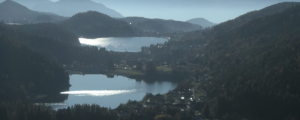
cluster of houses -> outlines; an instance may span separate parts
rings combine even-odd
[[[119,116],[122,117],[129,118],[131,114],[140,117],[140,118],[145,117],[153,117],[153,111],[150,110],[155,110],[156,114],[157,115],[170,114],[169,108],[170,109],[174,110],[176,115],[183,119],[188,116],[191,117],[196,120],[200,120],[201,118],[201,113],[197,108],[197,106],[202,105],[206,99],[205,95],[198,98],[195,98],[194,91],[194,89],[190,89],[188,90],[174,90],[164,95],[152,95],[151,93],[146,95],[143,99],[143,100],[139,102],[135,101],[130,101],[126,104],[123,104],[119,106],[116,110],[117,110]],[[190,114],[193,113],[192,115]]]

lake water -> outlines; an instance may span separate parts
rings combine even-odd
[[[121,76],[116,76],[113,78],[109,78],[105,75],[97,74],[90,74],[88,75],[70,75],[70,82],[71,86],[69,91],[62,91],[61,94],[69,94],[68,100],[64,101],[64,106],[52,106],[58,108],[64,108],[76,104],[99,104],[100,106],[109,107],[113,109],[117,107],[121,103],[125,103],[129,100],[135,100],[140,101],[147,93],[158,94],[162,94],[166,93],[170,90],[174,90],[178,83],[174,83],[165,81],[159,82],[147,83],[143,81],[137,81]]]
[[[145,46],[149,46],[152,44],[163,43],[167,41],[168,40],[164,38],[148,37],[111,37],[107,38],[92,38],[94,39],[86,38],[79,38],[79,40],[82,45],[97,46],[98,48],[103,47],[104,47],[108,50],[118,51],[119,52],[126,52],[124,51],[132,52],[137,52],[141,51],[141,47]]]

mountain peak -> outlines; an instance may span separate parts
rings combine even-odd
[[[192,24],[197,24],[204,27],[210,27],[216,25],[216,24],[209,21],[204,18],[195,18],[188,20],[185,22],[194,23]]]
[[[44,12],[49,12],[57,14],[63,16],[70,17],[76,14],[77,13],[89,11],[89,10],[94,11],[100,12],[109,15],[110,17],[119,18],[123,18],[123,16],[119,13],[112,9],[108,8],[104,5],[100,3],[97,3],[91,0],[60,0],[60,1],[52,3],[44,4],[38,4],[32,8],[34,10]]]
[[[36,12],[37,11],[33,11],[22,5],[14,1],[10,0],[7,0],[1,3],[0,4],[0,19],[3,21],[8,22],[27,23],[43,22],[47,22],[61,20],[65,19],[64,17],[58,16],[53,14]]]
[[[1,10],[5,9],[8,10],[16,10],[14,9],[21,10],[27,10],[25,11],[30,10],[28,8],[14,1],[10,0],[5,0],[4,2],[0,3],[0,7],[3,8]]]

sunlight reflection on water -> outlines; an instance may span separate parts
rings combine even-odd
[[[177,83],[166,81],[152,82],[138,81],[121,76],[116,76],[113,78],[109,78],[105,75],[99,74],[90,74],[82,75],[74,74],[70,76],[70,84],[72,85],[69,90],[63,91],[62,90],[60,94],[68,95],[68,97],[65,101],[61,101],[61,103],[56,103],[48,105],[57,110],[58,109],[70,107],[76,104],[96,104],[100,105],[104,107],[116,108],[122,103],[127,103],[129,99],[138,101],[142,100],[144,96],[148,93],[157,94],[163,94],[175,89],[177,85]]]
[[[113,43],[109,41],[111,39],[109,38],[97,38],[93,39],[79,38],[80,43],[83,44],[95,46],[99,46],[104,47],[109,45]]]
[[[146,37],[110,37],[108,38],[79,38],[79,40],[82,45],[93,46],[97,46],[98,48],[103,47],[104,47],[108,50],[110,50],[122,52],[128,51],[131,52],[137,52],[141,51],[141,47],[145,46],[149,46],[152,44],[163,43],[167,41],[168,40],[164,38]]]
[[[128,94],[140,91],[142,90],[138,90],[134,89],[132,90],[89,90],[73,91],[69,91],[61,92],[61,94],[72,94],[76,96],[88,96],[99,97],[108,96],[122,94]]]

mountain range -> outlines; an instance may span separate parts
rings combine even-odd
[[[44,3],[50,3],[53,1],[47,0],[12,0],[30,9],[31,8],[37,4]],[[0,2],[6,1],[4,0],[0,0]]]
[[[7,0],[1,3],[0,4],[0,20],[4,21],[5,22],[12,22],[23,23],[27,23],[46,22],[52,22],[56,21],[65,20],[66,18],[64,17],[49,13],[45,13],[33,11],[22,5],[21,5],[18,3],[11,0]]]
[[[30,9],[43,12],[49,12],[57,14],[62,16],[69,17],[70,17],[76,14],[77,13],[91,11],[97,11],[107,15],[111,17],[118,18],[122,18],[123,16],[119,13],[114,10],[107,7],[102,4],[94,2],[90,0],[59,0],[61,1],[53,2],[48,2],[38,3]]]
[[[192,23],[169,20],[152,19],[137,17],[130,17],[118,19],[96,11],[81,12],[74,15],[70,18],[57,24],[47,23],[12,26],[0,23],[0,97],[0,101],[27,100],[43,94],[54,95],[69,87],[69,80],[67,72],[60,66],[55,63],[70,64],[77,61],[86,65],[95,65],[113,60],[113,54],[127,57],[131,56],[126,52],[118,54],[93,47],[80,47],[77,36],[91,37],[134,36],[134,28],[151,32],[164,32],[193,31],[187,33],[179,40],[171,40],[165,43],[162,48],[152,45],[149,50],[156,48],[158,52],[151,52],[151,56],[157,54],[175,59],[176,54],[183,53],[180,59],[184,59],[185,64],[180,65],[180,69],[191,67],[191,72],[176,72],[172,64],[172,73],[180,75],[182,73],[188,76],[191,80],[189,89],[197,85],[195,91],[201,90],[205,96],[197,95],[197,102],[188,102],[187,108],[201,112],[202,117],[227,120],[238,120],[246,118],[252,120],[295,120],[300,118],[300,86],[300,21],[300,3],[294,2],[286,2],[273,5],[257,11],[250,12],[233,19],[204,30],[198,30],[203,27]],[[8,0],[0,4],[0,15],[17,20],[25,20],[23,14],[32,19],[36,18],[36,14],[45,14],[32,11],[12,1]],[[12,113],[10,109],[5,108],[1,113],[17,116],[22,116],[14,118],[28,117],[23,110],[28,109],[18,103],[17,110]],[[178,114],[172,115],[176,117],[185,112],[181,111],[186,105],[179,103]],[[66,114],[71,114],[70,109],[64,109]],[[72,0],[60,0],[65,3]],[[168,111],[164,114],[169,114],[169,109],[162,108]],[[152,117],[156,114],[150,110]],[[194,117],[195,113],[186,115]],[[171,47],[172,43],[179,47]],[[196,57],[190,58],[194,52]],[[158,109],[157,114],[162,114]],[[188,85],[186,81],[181,83]],[[61,97],[60,101],[67,97]],[[16,7],[14,10],[9,7]]]

